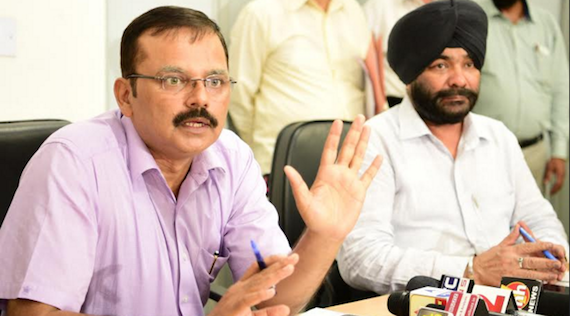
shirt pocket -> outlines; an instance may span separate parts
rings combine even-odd
[[[199,273],[201,274],[203,273],[208,275],[208,279],[210,283],[213,282],[219,272],[229,258],[229,256],[220,256],[222,255],[215,256],[213,251],[209,251],[202,248],[200,254],[200,262]]]
[[[552,53],[549,48],[545,45],[541,43],[535,43],[532,47],[536,67],[536,71],[535,75],[538,83],[545,89],[549,90],[552,71]]]

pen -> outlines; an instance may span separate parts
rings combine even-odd
[[[521,226],[519,229],[520,233],[530,242],[536,242],[534,238]],[[548,250],[543,250],[544,255],[548,258],[554,260],[559,260],[551,254]]]
[[[216,262],[219,256],[219,251],[216,250],[213,255],[214,257],[214,259],[210,268],[209,273],[210,274],[211,274],[214,268]]]
[[[260,270],[262,270],[266,268],[267,266],[256,244],[252,239],[250,242],[258,264]]]

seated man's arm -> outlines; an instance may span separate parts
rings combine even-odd
[[[335,258],[337,252],[345,237],[353,227],[360,213],[366,190],[381,165],[381,157],[375,157],[369,168],[359,177],[358,173],[366,148],[370,131],[369,127],[363,128],[364,116],[358,116],[355,120],[345,139],[337,160],[337,149],[342,129],[342,122],[338,120],[334,122],[325,144],[318,173],[316,178],[310,190],[297,171],[289,166],[285,168],[285,172],[290,180],[297,206],[307,228],[299,240],[293,251],[299,256],[299,262],[295,267],[295,273],[278,284],[277,289],[279,295],[262,306],[281,304],[289,305],[294,315],[306,304],[317,290]]]
[[[478,284],[500,287],[501,278],[505,276],[542,280],[548,282],[555,282],[562,279],[566,270],[566,262],[564,249],[562,246],[547,242],[542,242],[515,244],[520,235],[519,228],[522,224],[530,233],[532,231],[522,222],[516,225],[508,236],[498,245],[475,257],[473,261],[473,268],[474,272],[473,279]],[[549,251],[560,260],[552,260],[544,257],[543,251]]]
[[[78,311],[82,305],[93,271],[94,251],[97,241],[97,227],[92,200],[91,183],[88,179],[89,169],[84,163],[67,145],[53,141],[43,145],[36,153],[23,172],[20,183],[0,232],[0,246],[3,251],[0,261],[0,293],[4,299],[11,300],[8,305],[9,315],[41,315],[61,309]]]
[[[508,172],[512,175],[515,194],[515,208],[511,219],[512,231],[500,244],[475,257],[473,262],[474,278],[477,283],[496,286],[500,284],[500,278],[507,275],[524,278],[538,279],[551,282],[561,279],[566,271],[568,247],[567,237],[562,225],[551,205],[541,194],[527,165],[519,145],[514,135],[505,128],[506,140],[504,145],[509,167]],[[519,226],[523,226],[537,241],[536,243],[522,243],[519,231]],[[549,250],[559,260],[551,260],[544,257],[543,250]],[[519,265],[519,258],[523,258]]]

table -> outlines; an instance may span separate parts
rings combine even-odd
[[[334,306],[326,308],[328,310],[346,313],[354,314],[360,316],[393,316],[393,314],[388,311],[387,305],[388,295],[380,296],[358,301],[348,303]]]

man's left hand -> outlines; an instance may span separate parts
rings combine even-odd
[[[553,158],[547,163],[544,181],[545,185],[550,182],[553,174],[556,180],[554,184],[551,189],[550,193],[553,194],[557,193],[562,187],[564,182],[565,176],[565,168],[566,160],[559,158]]]
[[[354,121],[345,139],[337,160],[337,150],[342,130],[342,121],[336,120],[333,124],[325,143],[317,176],[310,190],[298,172],[290,166],[286,166],[284,170],[291,184],[298,209],[307,227],[308,231],[321,236],[325,236],[332,241],[341,242],[352,229],[356,222],[360,213],[368,187],[379,169],[381,164],[381,157],[377,156],[367,170],[358,178],[358,172],[365,154],[370,133],[370,127],[364,127],[364,116],[359,115]]]

